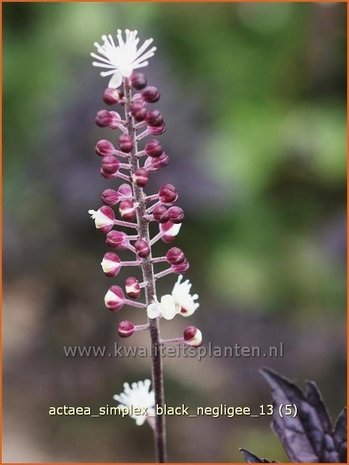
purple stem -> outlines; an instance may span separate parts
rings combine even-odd
[[[161,205],[161,202],[159,201],[155,202],[154,204],[147,208],[147,213],[151,213],[154,209],[156,207],[159,205]],[[158,194],[156,194],[156,195],[158,199]],[[148,197],[147,202],[149,199]]]
[[[168,268],[156,274],[154,277],[156,280],[168,275],[169,274],[173,273],[172,269],[171,268],[171,267]]]
[[[158,200],[159,196],[159,195],[157,192],[156,194],[150,195],[146,197],[147,202],[154,201],[154,200]]]
[[[142,325],[135,325],[134,330],[137,331],[141,331],[149,329],[149,324],[144,324]]]
[[[138,227],[136,223],[127,222],[122,220],[119,220],[115,219],[114,222],[115,225],[131,228],[133,228],[137,229],[137,227]]]
[[[146,309],[146,304],[132,300],[128,299],[124,299],[124,303],[130,306],[131,306],[144,309],[145,307]]]
[[[178,337],[176,338],[172,338],[168,339],[160,340],[161,344],[165,345],[166,344],[180,344],[184,343],[184,338],[182,337]]]
[[[115,152],[114,150],[113,154],[123,158],[127,158],[128,157],[127,153],[125,153],[119,150],[115,149]]]
[[[152,238],[150,242],[150,244],[151,246],[155,244],[158,240],[160,240],[163,235],[163,234],[164,233],[160,232]]]
[[[129,176],[122,173],[118,171],[117,173],[117,177],[124,180],[128,182],[130,182],[130,178]]]
[[[157,263],[166,262],[167,260],[166,256],[163,256],[159,257],[154,257],[152,260],[153,263]]]
[[[150,134],[150,131],[147,129],[146,128],[143,132],[136,136],[136,140],[139,141],[141,140]]]
[[[155,404],[161,407],[164,405],[164,392],[163,369],[160,347],[160,339],[159,318],[148,319],[149,329],[151,341],[152,365],[152,382],[155,395]],[[129,81],[126,77],[124,83],[125,107],[125,114],[127,130],[133,141],[133,149],[128,156],[132,174],[139,166],[137,141],[149,134],[147,129],[141,135],[137,137],[133,119],[130,112],[130,103],[132,100],[132,93]],[[136,210],[137,220],[137,229],[139,236],[151,246],[148,223],[145,217],[146,213],[146,196],[142,188],[134,184],[132,186],[135,200],[139,203]],[[167,461],[166,444],[165,415],[156,415],[155,420],[154,437],[155,441],[156,457],[158,462],[163,463]],[[142,260],[141,268],[142,268],[143,279],[146,283],[145,289],[146,307],[150,304],[156,294],[155,280],[151,252],[149,256]]]
[[[123,266],[137,266],[141,265],[141,261],[139,260],[137,261],[122,261],[121,264]]]

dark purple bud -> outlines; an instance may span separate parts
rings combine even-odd
[[[183,331],[183,336],[185,343],[191,346],[195,347],[199,347],[202,343],[202,333],[199,329],[194,326],[189,326]]]
[[[137,122],[141,122],[142,121],[146,118],[147,114],[147,111],[144,105],[140,101],[136,101],[132,103],[131,104],[130,109],[131,107],[131,113],[134,118]]]
[[[112,175],[117,173],[119,168],[120,162],[113,156],[110,155],[108,156],[103,157],[102,162],[102,169],[105,174],[110,174]]]
[[[157,158],[158,157],[163,153],[163,148],[159,141],[155,139],[152,139],[146,144],[144,149],[148,156]]]
[[[165,123],[164,123],[159,126],[155,127],[151,126],[148,126],[148,129],[151,134],[155,135],[159,135],[163,134],[166,130],[166,126]]]
[[[152,213],[155,220],[156,221],[160,223],[165,223],[169,221],[169,215],[166,207],[162,205],[158,205],[153,209]]]
[[[152,103],[157,102],[160,98],[160,94],[157,88],[153,86],[148,86],[143,90],[142,95],[143,99],[147,102]]]
[[[139,93],[137,93],[133,95],[132,99],[132,103],[139,103],[143,105],[147,104],[146,103],[143,98],[141,94]]]
[[[103,191],[101,195],[102,200],[105,205],[112,206],[116,205],[119,201],[119,196],[118,192],[112,189],[107,189]]]
[[[131,80],[131,85],[134,89],[139,90],[141,90],[145,88],[147,84],[147,82],[146,78],[144,74],[140,72],[135,72],[131,75],[130,82]]]
[[[142,168],[139,168],[135,170],[131,177],[133,182],[138,186],[140,187],[144,187],[147,183],[149,178],[148,172],[146,169]]]
[[[131,321],[124,320],[126,321],[122,321],[119,323],[117,331],[120,337],[125,338],[132,336],[134,332],[135,326]]]
[[[96,125],[100,127],[107,127],[115,129],[115,128],[119,127],[121,119],[120,115],[117,112],[104,110],[100,110],[97,114],[95,120]]]
[[[117,89],[111,88],[106,88],[104,92],[103,99],[104,102],[108,105],[112,105],[118,103],[122,100],[123,96],[123,92]]]
[[[140,284],[137,278],[133,277],[130,277],[126,279],[125,284],[125,289],[126,293],[130,298],[137,299],[141,293],[141,289]]]
[[[107,233],[106,238],[106,244],[110,247],[121,249],[127,249],[128,245],[129,245],[129,241],[128,237],[126,233],[114,230],[112,230]]]
[[[115,277],[119,272],[121,268],[121,261],[118,255],[112,252],[107,252],[104,256],[102,261],[101,264],[103,271],[107,277]]]
[[[175,224],[182,223],[185,217],[184,212],[182,208],[175,206],[173,206],[168,209],[169,218],[169,222],[170,221]]]
[[[132,197],[133,195],[131,186],[128,184],[124,183],[119,186],[118,191],[120,198],[122,197],[126,199],[132,199]]]
[[[101,167],[100,172],[101,176],[108,180],[113,179],[117,177],[117,173],[112,174],[106,173]]]
[[[142,258],[146,258],[149,254],[150,252],[150,248],[148,244],[145,240],[141,239],[140,239],[136,241],[134,245],[137,255]]]
[[[179,273],[177,274],[184,273],[188,270],[190,266],[188,261],[185,259],[184,261],[178,264],[172,264],[171,266],[171,270],[175,273]]]
[[[165,205],[171,206],[174,202],[175,203],[178,198],[178,194],[176,190],[175,186],[174,186],[170,184],[167,184],[162,186],[159,190],[159,200]]]
[[[151,157],[147,157],[144,164],[144,168],[145,168],[149,171],[154,171],[154,172],[158,171],[162,168],[166,167],[169,163],[169,157],[164,151],[159,157],[155,158]]]
[[[113,155],[115,151],[115,147],[114,146],[110,141],[104,139],[97,142],[95,149],[97,155],[102,157],[110,155]]]
[[[183,263],[186,259],[186,258],[182,250],[176,247],[171,247],[166,254],[166,258],[169,264],[170,263],[171,265],[175,265]]]
[[[111,311],[119,311],[123,307],[125,298],[124,296],[124,292],[123,291],[119,286],[114,285],[109,288],[104,298],[104,301],[107,308]]]
[[[132,139],[129,135],[125,134],[122,134],[119,138],[119,142],[120,150],[125,153],[128,153],[132,151],[133,147],[133,143]]]
[[[125,184],[120,185],[118,189],[118,191],[116,191],[112,189],[107,189],[103,191],[101,196],[102,198],[103,203],[110,206],[113,206],[120,202],[120,201],[128,199],[132,199],[132,190],[130,186],[128,184],[124,183]]]
[[[146,121],[149,126],[154,127],[158,127],[162,125],[163,125],[164,121],[162,114],[157,110],[151,110],[146,113]]]
[[[119,211],[122,218],[126,220],[134,220],[136,216],[136,208],[132,200],[128,199],[121,201],[119,205]]]

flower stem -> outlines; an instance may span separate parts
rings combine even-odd
[[[148,319],[149,329],[151,341],[152,367],[152,382],[155,395],[155,404],[162,408],[164,404],[164,392],[163,369],[160,346],[160,340],[159,318]],[[137,156],[137,136],[134,122],[130,112],[130,106],[132,95],[130,84],[128,79],[124,77],[125,113],[126,125],[128,132],[133,141],[133,149],[129,154],[129,160],[132,174],[139,166],[139,160]],[[134,200],[139,203],[136,210],[137,218],[137,230],[140,238],[146,241],[151,249],[151,244],[149,232],[148,222],[146,218],[146,196],[142,187],[133,184]],[[155,425],[154,432],[155,440],[156,458],[158,462],[163,463],[167,461],[165,419],[164,415],[157,415],[155,418]],[[143,279],[146,283],[145,290],[145,297],[147,306],[151,303],[156,293],[155,281],[152,260],[152,255],[150,251],[149,256],[142,260],[141,266],[143,275]]]

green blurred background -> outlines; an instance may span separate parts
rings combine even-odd
[[[86,210],[100,206],[99,193],[109,184],[98,175],[99,161],[94,154],[94,142],[111,134],[94,126],[94,114],[104,106],[101,97],[107,83],[91,65],[89,53],[102,34],[121,28],[137,28],[141,37],[153,36],[158,50],[147,71],[148,81],[161,89],[162,98],[157,106],[163,113],[169,129],[161,139],[171,157],[171,165],[152,179],[152,190],[165,182],[176,184],[187,219],[175,244],[184,249],[192,265],[188,275],[200,297],[200,308],[190,321],[202,329],[205,341],[217,345],[272,345],[284,342],[285,357],[277,359],[165,359],[167,402],[172,405],[247,405],[253,408],[270,401],[270,392],[257,370],[267,365],[302,383],[305,378],[317,381],[334,418],[345,403],[346,384],[345,281],[346,74],[345,70],[346,4],[273,4],[31,3],[3,4],[4,48],[4,376],[4,461],[153,461],[152,433],[148,427],[136,427],[132,419],[72,417],[48,417],[50,405],[115,405],[111,395],[121,391],[123,382],[149,377],[149,359],[66,359],[63,345],[111,345],[118,340],[114,329],[122,318],[139,320],[139,313],[125,308],[119,316],[105,311],[102,298],[110,282],[101,274],[99,262],[105,250],[102,236],[96,232]],[[287,460],[266,418],[218,419],[203,417],[195,420],[178,417],[167,420],[170,461],[241,461],[239,446],[273,459]],[[178,318],[164,325],[164,335],[178,336],[188,321]],[[173,286],[174,277],[164,278],[161,291],[166,292]],[[138,334],[124,343],[142,344],[148,341]],[[156,249],[161,255],[167,248],[160,244]]]

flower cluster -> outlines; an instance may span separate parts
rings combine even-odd
[[[125,30],[125,41],[122,32],[118,29],[116,45],[111,35],[102,37],[103,45],[95,44],[98,54],[90,53],[95,60],[92,65],[107,69],[100,74],[111,78],[103,96],[104,103],[109,106],[118,105],[123,112],[123,116],[113,108],[98,111],[95,121],[97,126],[118,132],[112,139],[102,139],[97,142],[95,150],[101,161],[100,173],[106,180],[122,180],[118,187],[108,188],[101,193],[102,206],[89,212],[97,229],[105,235],[105,243],[111,250],[106,252],[100,264],[106,277],[115,278],[123,267],[131,267],[142,271],[142,278],[131,275],[126,279],[123,287],[117,284],[111,285],[104,297],[105,306],[112,312],[119,312],[126,304],[143,310],[148,322],[139,326],[128,320],[120,321],[117,333],[122,337],[129,337],[137,331],[149,329],[152,320],[171,319],[178,315],[186,317],[191,316],[199,306],[197,293],[192,296],[190,280],[183,281],[183,274],[189,269],[189,263],[184,253],[179,247],[171,247],[164,256],[153,257],[153,245],[159,241],[170,244],[179,233],[184,217],[183,209],[176,205],[178,194],[173,184],[163,184],[157,192],[147,195],[144,190],[151,176],[169,164],[169,157],[158,138],[166,129],[165,121],[160,111],[151,106],[160,100],[160,91],[155,87],[147,84],[147,76],[134,70],[148,65],[148,59],[154,55],[155,47],[149,48],[153,39],[148,39],[138,49],[139,39],[136,31]],[[175,341],[196,347],[202,343],[201,330],[189,325]],[[171,293],[157,298],[155,285],[157,280],[169,274],[179,275]],[[134,260],[122,260],[118,253],[126,249],[134,255]],[[135,389],[125,385],[125,391],[132,403],[137,396]],[[150,237],[149,226],[152,222],[157,224],[158,232],[154,237]],[[155,272],[156,267],[164,264],[168,266]],[[172,341],[158,339],[161,344]],[[122,403],[123,396],[115,396]],[[142,140],[143,148],[138,147]]]
[[[130,416],[135,420],[137,425],[143,425],[145,421],[154,415],[155,398],[154,393],[150,388],[151,384],[150,379],[145,379],[147,380],[132,383],[132,387],[128,383],[124,383],[124,391],[121,393],[113,396],[114,400],[119,401],[119,409],[126,409]]]

